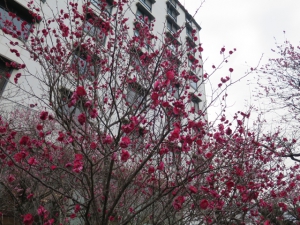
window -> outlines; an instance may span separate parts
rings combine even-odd
[[[97,64],[98,62],[98,58],[95,56],[91,57],[87,55],[89,54],[83,50],[76,49],[74,53],[73,61],[72,62],[76,72],[85,79],[91,80],[92,82],[99,73],[99,68]],[[87,59],[90,58],[89,60]]]
[[[188,59],[188,67],[190,68],[190,72],[191,70],[194,74],[196,72],[195,68],[194,63],[191,59]]]
[[[171,85],[168,91],[171,95],[177,99],[179,99],[180,96],[179,95],[180,88],[178,87],[181,87],[177,84],[173,85],[174,86]]]
[[[149,0],[140,0],[146,8],[150,11],[152,10],[152,2]]]
[[[190,85],[193,89],[197,90],[198,86],[197,83],[199,80],[196,75],[193,75],[193,73],[190,77]]]
[[[108,32],[109,28],[109,26],[100,19],[100,18],[90,14],[87,14],[86,17],[86,21],[84,21],[84,31],[92,37],[96,39],[98,41],[103,45],[105,44],[106,33]]]
[[[76,117],[83,111],[84,105],[83,107],[83,102],[80,100],[74,105],[71,104],[73,93],[73,92],[66,88],[61,88],[59,91],[60,97],[58,101],[58,111],[62,113],[63,115],[68,116],[72,115],[72,116]]]
[[[136,18],[143,23],[148,24],[148,26],[151,22],[151,20],[150,20],[148,15],[140,10],[139,8],[136,13]]]
[[[127,95],[126,99],[128,103],[130,103],[131,106],[139,107],[139,106],[142,102],[144,99],[145,94],[145,90],[138,84],[137,83],[133,83],[128,86]]]
[[[129,135],[130,139],[131,139],[131,143],[130,147],[131,147],[133,151],[141,151],[139,152],[143,153],[144,142],[145,136],[145,129],[144,129],[140,127],[136,127]]]
[[[201,101],[199,98],[194,95],[192,95],[191,99],[193,109],[194,107],[194,112],[197,113],[199,112],[199,104]]]
[[[6,29],[6,33],[10,34],[14,37],[18,38],[22,40],[26,40],[28,38],[30,29],[34,20],[34,19],[31,15],[28,10],[16,2],[11,0],[7,1],[0,1],[0,27],[2,30]]]
[[[8,63],[8,61],[2,58],[0,58],[0,96],[1,96],[3,92],[8,81],[7,74],[9,74],[11,71],[11,69],[5,65],[7,64],[5,63]]]
[[[100,10],[106,13],[105,14],[109,17],[111,16],[112,6],[112,2],[107,0],[108,1],[104,2],[101,0],[90,0],[92,4],[102,9]]]
[[[169,44],[168,46],[169,48],[173,53],[176,52],[176,48],[174,44]]]
[[[186,15],[186,23],[190,26],[192,26],[192,16],[187,14]]]
[[[189,38],[190,37],[192,39],[193,39],[192,34],[192,29],[188,27],[186,27],[186,32]]]
[[[139,38],[138,41],[140,45],[140,47],[145,47],[148,51],[150,48],[150,40],[147,40],[147,38],[142,38],[144,39]],[[135,37],[139,37],[141,36],[139,30],[135,29],[134,31],[134,35]]]
[[[172,34],[177,32],[177,26],[173,23],[171,21],[167,20],[167,27],[168,29]]]
[[[171,5],[168,5],[167,8],[167,12],[171,17],[173,20],[177,22],[177,15],[178,15],[176,10],[173,8],[169,6]]]

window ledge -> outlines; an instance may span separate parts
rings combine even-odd
[[[149,11],[143,3],[139,2],[136,3],[136,4],[138,8],[141,12],[145,13],[151,21],[155,19],[154,15]]]

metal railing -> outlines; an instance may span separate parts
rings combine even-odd
[[[152,7],[152,5],[148,5],[145,0],[140,0],[140,1],[151,13]]]

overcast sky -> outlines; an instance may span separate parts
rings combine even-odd
[[[228,67],[234,68],[233,74],[236,79],[251,67],[257,65],[262,54],[264,54],[261,64],[265,64],[270,57],[274,57],[274,53],[271,52],[271,48],[275,48],[275,37],[278,42],[282,42],[286,38],[295,44],[299,44],[300,38],[300,0],[206,0],[206,1],[195,17],[196,20],[202,28],[200,32],[200,40],[204,47],[203,58],[208,60],[205,65],[204,69],[211,71],[211,65],[220,61],[220,48],[225,46],[226,51],[234,48],[238,49],[230,61],[217,76],[218,81],[221,76],[228,75]],[[255,103],[253,98],[250,99],[251,95],[251,91],[255,88],[255,84],[248,85],[248,83],[255,83],[255,80],[241,82],[229,92],[230,106],[229,112],[232,113],[243,108],[245,104],[251,104]],[[192,15],[201,3],[201,0],[181,0],[182,3]],[[282,31],[286,31],[285,36]]]

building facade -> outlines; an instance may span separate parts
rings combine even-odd
[[[32,75],[38,74],[42,70],[47,70],[47,68],[43,68],[23,46],[29,45],[32,36],[39,35],[45,26],[44,22],[54,17],[55,10],[62,9],[66,9],[66,2],[62,1],[58,3],[54,11],[50,1],[35,0],[33,7],[40,9],[41,18],[35,18],[25,0],[15,0],[13,1],[1,0],[0,7],[2,17],[0,25],[4,30],[0,36],[1,60],[0,64],[1,68],[0,93],[2,108],[10,107],[15,104],[29,107],[37,102],[36,96],[45,96],[38,78]],[[201,28],[179,1],[173,0],[164,1],[142,0],[134,0],[124,5],[124,17],[128,18],[127,23],[129,36],[139,38],[139,32],[136,27],[137,21],[143,23],[152,23],[151,32],[157,36],[157,40],[151,40],[150,43],[144,43],[142,50],[150,53],[162,48],[168,40],[167,46],[178,59],[178,64],[187,64],[187,69],[190,74],[190,78],[187,84],[190,88],[189,92],[193,93],[192,106],[197,111],[205,106],[205,88],[202,81],[203,69],[193,65],[195,60],[199,61],[202,66],[202,59],[197,49],[200,43],[199,33]],[[91,24],[95,15],[100,15],[102,9],[97,0],[92,0],[89,2],[78,0],[78,10],[83,9],[88,5],[89,10],[93,11],[94,16],[91,16],[92,13],[86,13],[86,22],[84,30],[88,36],[94,36],[99,34],[100,30],[95,28],[95,25]],[[105,14],[109,17],[116,13],[117,7],[114,7],[113,1],[106,1],[105,6]],[[86,56],[79,54],[74,51],[74,55],[78,58],[81,72],[84,73],[86,65]],[[110,35],[101,35],[101,42],[106,45]],[[174,87],[177,98],[182,87]],[[9,13],[11,10],[19,19],[13,18]],[[11,25],[7,26],[6,21],[12,21]],[[21,31],[19,38],[15,31]],[[27,66],[25,71],[22,67],[23,63]],[[16,43],[16,45],[8,44],[12,42]],[[105,19],[102,14],[101,21]],[[21,25],[26,22],[26,27]],[[200,92],[201,97],[197,96]],[[181,55],[177,55],[180,51]]]

